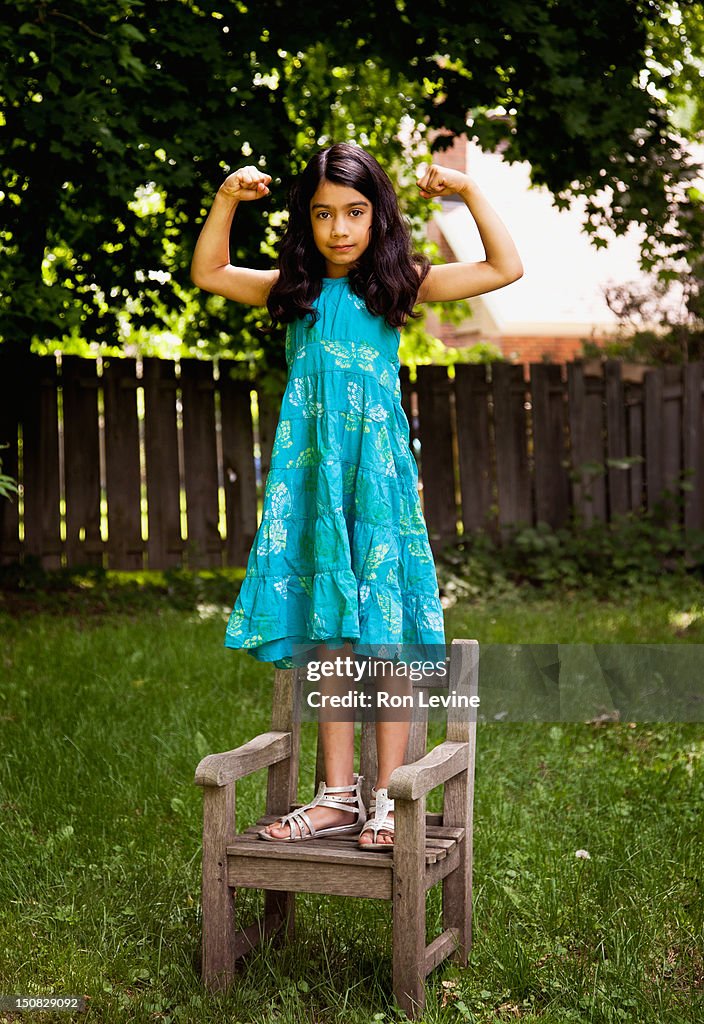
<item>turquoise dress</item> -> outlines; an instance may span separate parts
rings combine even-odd
[[[409,661],[408,652],[437,661],[445,656],[444,624],[434,563],[419,498],[417,466],[409,446],[409,424],[401,403],[398,351],[400,332],[369,312],[363,300],[352,292],[347,277],[323,279],[321,293],[314,304],[321,314],[314,327],[301,319],[289,324],[286,339],[287,380],[264,491],[262,520],[254,538],[245,575],[227,625],[224,644],[285,669],[301,663],[300,652],[324,642],[333,649],[350,640],[356,653]]]

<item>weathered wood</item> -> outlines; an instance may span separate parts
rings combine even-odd
[[[449,692],[457,695],[458,698],[477,698],[479,677],[479,645],[477,640],[454,638],[450,646],[449,683]],[[447,728],[446,737],[448,741],[474,743],[477,715],[476,709],[467,710],[459,706],[459,700],[448,709]]]
[[[434,453],[427,470],[446,481],[446,494],[427,487],[423,494],[433,549],[440,545],[434,523],[462,522],[463,530],[485,529],[497,538],[518,523],[546,521],[558,526],[568,510],[587,523],[632,510],[652,509],[669,489],[677,495],[681,471],[694,468],[695,491],[684,492],[684,526],[691,531],[704,521],[702,363],[633,371],[616,360],[600,361],[587,376],[583,360],[568,364],[567,432],[559,366],[536,364],[531,368],[532,448],[526,430],[526,385],[519,366],[459,366],[451,383],[444,368],[421,368],[418,389],[410,383],[407,367],[400,373],[403,405],[411,439],[419,434],[417,395],[426,409],[426,450]],[[0,369],[0,437],[7,436],[13,446],[0,452],[6,474],[18,478],[18,432],[22,439],[23,511],[18,497],[0,503],[0,562],[36,555],[47,569],[87,562],[134,570],[144,563],[136,392],[140,385],[131,359],[104,359],[102,379],[94,361],[65,356],[63,385],[53,357],[3,353]],[[234,362],[221,362],[221,376],[214,382],[210,364],[200,360],[185,361],[181,383],[170,360],[145,359],[143,376],[149,540],[146,544],[149,568],[181,565],[185,559],[181,525],[181,496],[189,509],[191,565],[244,564],[256,532],[258,512],[249,381],[231,378]],[[260,395],[259,437],[265,483],[281,397]],[[69,543],[65,546],[59,517],[62,478],[67,478],[66,515]],[[107,488],[107,544],[101,536],[101,476]],[[606,466],[606,460],[641,457],[648,461],[625,470]],[[572,482],[569,490],[560,452],[568,432]],[[219,537],[219,484],[225,491],[226,538]],[[177,429],[176,392],[182,384],[183,432]],[[215,387],[219,396],[221,445],[217,440]],[[104,396],[104,429],[98,415],[101,390]],[[531,493],[530,457],[534,468],[534,497]],[[60,387],[65,390],[60,424]],[[491,395],[485,374],[492,373]],[[105,466],[100,467],[104,440]]]
[[[680,514],[678,504],[682,494],[680,487],[680,475],[683,468],[682,464],[683,392],[682,366],[678,365],[664,366],[663,393],[663,431],[660,441],[663,457],[662,465],[664,490],[668,491],[666,520],[672,529],[679,529]]]
[[[220,787],[245,777],[257,770],[291,757],[291,733],[272,732],[262,734],[232,751],[208,755],[203,758],[196,769],[195,784],[210,787]]]
[[[101,507],[100,452],[98,410],[98,378],[95,360],[70,356],[61,358],[61,382],[63,397],[65,495],[66,499],[66,553],[69,565],[103,565],[103,544],[100,527]]]
[[[231,360],[220,360],[218,388],[220,396],[220,408],[226,527],[225,565],[245,565],[257,528],[257,499],[254,454],[254,438],[251,405],[251,385],[248,381],[236,379],[232,375],[240,365]]]
[[[143,382],[145,407],[145,450],[147,485],[148,525],[148,564],[150,569],[164,569],[182,563],[183,553],[180,518],[180,478],[177,425],[176,394],[177,381],[173,361],[145,358],[143,362]]]
[[[389,783],[389,796],[393,799],[417,800],[468,766],[468,744],[445,741],[437,746],[422,758],[414,763],[400,766],[392,772]]]
[[[282,928],[284,923],[281,917],[272,913],[259,918],[249,926],[237,929],[233,941],[233,959],[236,960],[246,955],[264,941],[274,937]]]
[[[256,826],[236,836],[227,851],[242,858],[278,857],[282,861],[307,862],[314,866],[320,863],[329,863],[343,865],[366,865],[388,868],[390,851],[373,851],[360,849],[357,842],[357,835],[333,835],[292,843],[277,843],[259,839],[257,835],[259,828],[268,823],[267,816],[258,822]]]
[[[189,568],[218,567],[222,564],[222,541],[219,531],[218,476],[215,419],[213,367],[211,360],[185,359],[181,361],[180,383],[183,409],[183,446],[188,538],[185,546]]]
[[[377,774],[376,729],[376,723],[372,721],[363,721],[361,725],[360,758],[360,773],[363,777],[362,786],[362,797],[366,808],[371,801],[371,790],[375,783]]]
[[[605,462],[603,411],[603,380],[585,376],[581,362],[577,361],[568,365],[569,418],[571,442],[571,470],[573,474],[573,509],[587,526],[595,520],[606,521],[606,490],[603,469]]]
[[[588,523],[591,514],[585,490],[586,483],[584,474],[579,471],[585,460],[585,378],[584,365],[581,360],[576,360],[567,365],[568,407],[568,419],[570,442],[571,502],[573,514]]]
[[[561,377],[561,366],[554,364],[530,364],[534,482],[535,522],[545,522],[554,528],[564,525],[569,518],[569,482],[565,467],[566,455],[565,389]]]
[[[691,489],[684,492],[684,527],[687,532],[704,529],[704,441],[702,437],[702,394],[703,364],[698,362],[683,366],[683,469],[691,472],[687,479]]]
[[[453,454],[452,404],[454,392],[447,374],[447,367],[439,365],[420,365],[417,369],[416,386],[420,427],[422,499],[424,516],[430,538],[440,540],[457,538],[458,513],[456,503],[456,484]]]
[[[629,511],[639,514],[645,506],[644,433],[644,414],[643,385],[639,383],[629,383],[625,391],[627,435],[628,454],[630,458],[640,457],[640,461],[633,462],[628,472],[629,492]]]
[[[661,443],[663,428],[663,407],[664,367],[648,371],[644,378],[645,445],[646,457],[647,509],[652,512],[662,499],[662,493],[664,486],[664,455]]]
[[[448,956],[454,953],[459,945],[460,939],[457,929],[453,928],[447,929],[427,946],[425,951],[423,971],[426,976],[439,964]]]
[[[502,534],[517,523],[533,524],[533,511],[531,506],[527,440],[527,429],[525,404],[527,396],[522,366],[506,363],[492,364],[493,424],[494,430],[499,516],[499,523]]]
[[[490,387],[485,364],[459,364],[455,365],[454,387],[458,458],[461,499],[461,520],[464,534],[485,529],[496,539],[497,527],[494,494],[494,475],[492,466],[489,405]]]
[[[460,864],[460,855],[461,843],[448,851],[446,857],[433,864],[426,865],[424,883],[426,891],[438,883],[457,870]]]
[[[605,401],[607,449],[607,458],[611,460],[623,460],[627,454],[627,448],[624,386],[621,377],[621,365],[619,360],[607,359],[604,364]],[[627,471],[612,465],[607,468],[609,512],[610,519],[618,515],[624,515],[629,510],[628,483]]]
[[[106,549],[110,568],[139,570],[143,568],[145,551],[141,528],[141,482],[137,396],[136,360],[132,359],[111,359],[103,360],[102,382],[104,399],[104,422],[108,534]]]
[[[414,695],[416,702],[416,707],[413,712],[413,716],[411,721],[405,759],[405,763],[413,763],[423,756],[426,750],[428,721],[427,720],[427,708],[418,708],[419,693],[427,700],[430,691],[430,687],[420,687],[414,686]]]
[[[466,963],[471,947],[473,832],[473,814],[477,724],[475,715],[470,717],[454,711],[449,716],[447,734],[448,740],[467,741],[468,761],[466,770],[448,780],[444,788],[443,807],[443,824],[445,828],[458,827],[464,830],[463,839],[455,850],[458,861],[457,869],[446,875],[443,881],[443,926],[455,932],[458,942],[455,958],[462,963]],[[479,644],[474,640],[455,638],[451,644],[450,667],[450,688],[460,695],[478,696],[479,658]]]
[[[314,858],[287,859],[280,856],[274,845],[260,840],[260,845],[273,848],[270,856],[244,857],[235,852],[228,853],[228,869],[231,886],[295,892],[311,892],[360,898],[391,899],[392,885],[391,859],[386,860],[383,866],[376,863],[346,863],[337,860],[320,863]],[[301,847],[310,845],[304,842]]]
[[[393,989],[396,1000],[409,1017],[413,1017],[422,1011],[425,1002],[424,977],[426,907],[425,902],[425,868],[423,856],[425,823],[425,796],[412,800],[396,798],[395,819],[393,893]]]
[[[223,844],[229,888],[261,888],[266,892],[264,924],[277,941],[291,935],[294,893],[309,892],[391,900],[393,909],[393,981],[395,998],[411,1018],[417,1016],[423,1008],[425,975],[448,955],[464,955],[470,944],[471,903],[458,905],[462,893],[467,893],[471,870],[471,809],[475,723],[453,713],[448,721],[448,739],[412,765],[404,765],[391,775],[390,795],[397,800],[395,843],[387,850],[372,851],[359,848],[357,834],[330,835],[296,843],[265,842],[258,837],[259,830],[295,805],[295,782],[281,774],[286,763],[293,774],[293,752],[268,768],[282,777],[270,784],[268,812],[239,835],[230,835]],[[258,744],[254,754],[250,744],[224,755],[214,755],[208,771],[199,766],[200,782],[209,781],[204,790],[220,794],[233,786],[217,787],[222,778],[234,778],[243,759],[248,766],[265,764],[262,746],[275,747],[282,733],[271,732],[275,740]],[[476,641],[453,640],[450,652],[450,689],[458,693],[476,694],[478,675],[478,646]],[[295,729],[302,682],[296,670],[277,670],[272,725]],[[425,892],[439,882],[446,883],[444,902],[444,933],[425,947]],[[232,936],[232,956],[246,952],[261,934],[262,920]],[[446,796],[444,815],[425,813],[425,792],[445,779]],[[375,723],[366,721],[368,759],[373,752]],[[450,773],[459,772],[455,779],[447,780]]]
[[[37,558],[45,569],[56,569],[61,566],[64,544],[61,536],[60,513],[61,486],[60,469],[60,443],[58,413],[58,380],[56,359],[27,354],[23,362],[22,378],[24,386],[20,393],[22,402],[19,416],[22,426],[24,485],[24,536],[23,553]],[[16,511],[19,503],[16,495],[13,500]]]
[[[305,668],[290,670],[276,669],[275,676],[272,715],[272,731],[285,732],[290,738],[290,752],[286,758],[273,763],[269,771],[266,808],[268,814],[279,815],[287,813],[297,797],[299,769],[302,690]]]
[[[468,760],[467,769],[446,780],[443,798],[443,827],[457,826],[465,829],[464,841],[457,848],[458,867],[444,877],[442,893],[443,924],[446,929],[453,929],[457,937],[456,957],[460,963],[466,964],[472,945],[472,861],[474,806],[474,785],[477,727],[476,715],[471,718],[452,711],[447,724],[447,738],[467,741]],[[450,690],[460,694],[477,696],[479,683],[479,645],[475,640],[453,639],[450,646]]]
[[[205,985],[212,991],[224,990],[230,983],[234,974],[234,955],[235,919],[234,902],[235,894],[230,888],[228,876],[226,845],[235,833],[235,788],[233,783],[223,787],[204,786],[203,791],[202,907],[202,974]]]
[[[0,459],[3,473],[19,482],[18,455],[18,434],[20,419],[20,394],[26,375],[17,351],[0,346],[0,446],[9,446],[0,448]],[[18,497],[14,492],[9,500],[0,498],[0,565],[19,561],[21,553],[19,530],[19,506]]]
[[[305,669],[300,668],[292,670],[276,669],[275,674],[272,714],[272,729],[286,732],[291,738],[290,756],[269,767],[266,805],[267,813],[275,819],[282,814],[288,813],[297,797],[299,770],[302,691]],[[279,891],[265,889],[265,915],[280,915],[285,923],[284,930],[279,933],[279,940],[292,937],[295,925],[295,897],[293,891]]]

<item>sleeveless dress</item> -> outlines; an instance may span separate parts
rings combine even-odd
[[[409,445],[409,424],[401,403],[398,351],[400,332],[369,312],[363,300],[352,292],[347,277],[323,279],[320,297],[313,302],[321,316],[312,328],[309,317],[289,323],[285,340],[288,375],[263,496],[263,513],[248,559],[246,573],[227,624],[224,644],[285,669],[301,663],[301,651],[324,642],[333,649],[350,640],[355,653],[407,661],[408,653],[438,661],[445,656],[444,622],[433,558],[419,498],[417,466]]]

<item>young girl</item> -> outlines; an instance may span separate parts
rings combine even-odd
[[[472,179],[458,170],[431,164],[416,184],[426,200],[456,194],[466,203],[479,229],[487,258],[480,262],[433,265],[415,252],[391,181],[376,160],[357,145],[336,144],[315,155],[290,190],[288,223],[280,248],[277,269],[263,271],[230,264],[229,232],[238,203],[268,197],[271,177],[253,165],[234,171],[220,186],[194,251],[190,276],[197,286],[241,303],[267,307],[274,322],[285,323],[288,375],[264,493],[262,521],[255,535],[244,580],[227,625],[225,644],[282,668],[293,668],[293,656],[309,648],[320,662],[367,651],[386,657],[401,646],[445,645],[444,624],[433,560],[417,488],[417,470],[409,445],[409,425],[401,404],[398,351],[399,331],[418,303],[462,299],[503,287],[523,276],[521,261],[506,228]],[[261,839],[288,843],[336,833],[359,833],[358,844],[368,849],[388,848],[393,842],[393,802],[387,792],[390,773],[404,761],[410,721],[376,720],[378,772],[368,819],[353,767],[354,723],[321,712],[319,726],[326,775],[313,802],[262,830]],[[328,680],[327,693],[344,684],[340,676]]]

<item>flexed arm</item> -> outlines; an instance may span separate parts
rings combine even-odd
[[[430,199],[457,193],[464,200],[477,225],[485,252],[485,260],[476,262],[462,262],[432,266],[419,290],[418,301],[448,301],[472,297],[507,285],[523,276],[522,262],[510,234],[496,212],[470,176],[457,170],[431,165],[417,182],[421,196]]]
[[[205,290],[248,305],[265,306],[270,289],[278,277],[279,270],[266,271],[234,266],[230,262],[229,239],[233,218],[240,201],[248,201],[260,199],[270,194],[268,186],[272,177],[253,166],[238,169],[228,176],[218,190],[207,218],[200,233],[191,262],[191,279],[196,286]]]

